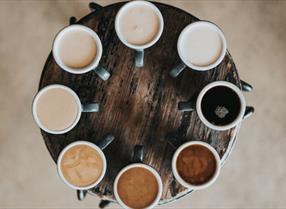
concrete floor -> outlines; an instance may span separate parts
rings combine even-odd
[[[255,91],[246,95],[247,103],[256,106],[256,115],[243,123],[235,149],[224,167],[218,180],[213,186],[205,190],[197,192],[176,202],[160,208],[286,208],[286,151],[286,111],[285,107],[286,97],[286,24],[286,1],[215,1],[167,0],[161,1],[181,8],[188,11],[202,19],[206,19],[217,23],[224,31],[228,41],[229,49],[237,65],[241,77],[255,86]],[[40,134],[39,130],[33,122],[30,111],[32,98],[36,92],[40,76],[45,60],[51,49],[52,40],[57,31],[66,25],[70,16],[81,17],[88,13],[88,1],[53,1],[16,1],[0,0],[0,7],[0,144],[0,208],[97,208],[98,198],[89,196],[84,202],[78,202],[73,191],[60,182],[56,172],[56,167],[49,155]],[[97,0],[99,4],[106,5],[116,1],[106,0]],[[116,204],[110,208],[119,208]]]

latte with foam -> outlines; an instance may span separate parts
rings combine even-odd
[[[97,47],[95,39],[87,32],[82,30],[72,30],[68,32],[63,36],[59,46],[59,54],[62,61],[65,65],[71,68],[76,69],[80,69],[85,67],[91,64],[94,60],[96,56],[97,52]]]
[[[134,46],[132,47],[138,47],[146,45],[156,41],[162,33],[163,27],[163,20],[162,16],[160,12],[156,7],[156,6],[148,2],[144,1],[131,1],[122,7],[118,13],[116,19],[116,29],[119,37],[123,42]]]
[[[71,184],[78,187],[85,187],[91,185],[97,181],[100,177],[103,171],[103,162],[102,158],[98,152],[98,151],[91,147],[83,144],[79,144],[72,147],[65,152],[61,160],[60,165],[61,171],[65,179]]]
[[[76,98],[71,92],[64,88],[59,87],[55,87],[46,90],[40,94],[36,104],[36,114],[39,121],[46,129],[53,131],[62,131],[68,128],[74,124],[77,119],[78,115],[80,111],[78,103]]]

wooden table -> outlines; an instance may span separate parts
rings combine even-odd
[[[92,72],[81,75],[74,75],[61,70],[54,60],[51,54],[47,59],[40,82],[39,89],[51,84],[58,83],[71,87],[79,96],[82,102],[101,102],[101,113],[83,113],[79,123],[72,131],[62,135],[52,135],[41,131],[47,147],[55,163],[61,150],[71,142],[79,140],[87,140],[95,143],[107,134],[112,134],[116,137],[114,141],[105,151],[108,164],[107,172],[105,177],[98,187],[91,189],[90,193],[98,195],[106,200],[114,201],[112,189],[113,182],[120,169],[130,163],[134,146],[138,144],[144,146],[145,155],[144,162],[155,168],[161,175],[164,186],[163,195],[160,204],[166,203],[179,198],[191,192],[191,191],[179,185],[173,177],[171,169],[171,160],[176,147],[185,142],[195,140],[204,141],[212,145],[217,151],[222,159],[222,165],[227,158],[234,143],[238,127],[225,131],[215,131],[208,128],[201,122],[195,112],[180,112],[177,108],[178,102],[188,100],[210,82],[218,80],[225,80],[233,83],[241,89],[241,83],[234,62],[228,52],[222,63],[214,69],[206,72],[200,72],[192,70],[186,70],[176,78],[172,78],[169,74],[170,69],[180,62],[176,47],[178,36],[184,27],[199,19],[186,12],[171,6],[159,3],[154,3],[161,11],[164,18],[165,26],[162,36],[157,44],[145,51],[145,66],[141,68],[135,68],[133,63],[134,51],[129,49],[120,42],[116,34],[114,26],[115,16],[123,3],[118,3],[103,7],[93,4],[89,5],[94,11],[76,23],[86,25],[98,33],[103,44],[103,56],[101,62],[102,66],[109,70],[112,76],[107,82],[102,80]],[[71,17],[72,22],[77,21]]]

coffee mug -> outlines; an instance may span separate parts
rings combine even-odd
[[[220,172],[220,158],[216,150],[210,145],[204,142],[198,141],[191,141],[185,143],[178,148],[173,156],[172,161],[172,171],[175,178],[180,184],[189,189],[196,190],[204,189],[208,187],[214,183],[218,177]]]
[[[172,77],[176,77],[187,67],[199,71],[206,71],[214,68],[222,62],[226,53],[227,49],[227,43],[224,35],[222,31],[219,27],[212,23],[207,21],[197,21],[186,26],[181,33],[178,40],[177,45],[177,49],[179,56],[181,60],[181,63],[175,67],[169,72]]]
[[[66,27],[59,32],[56,36],[53,43],[53,51],[52,49],[53,56],[57,64],[64,70],[70,73],[77,74],[81,74],[89,72],[93,70],[102,80],[109,80],[110,74],[106,69],[99,65],[102,55],[102,44],[100,39],[96,32],[86,26],[75,24]]]
[[[61,180],[69,187],[73,189],[77,190],[77,195],[79,200],[83,200],[86,194],[87,190],[95,187],[101,182],[105,175],[107,167],[106,157],[103,151],[115,138],[111,135],[107,135],[107,136],[96,145],[96,144],[86,141],[77,141],[73,142],[65,147],[60,153],[57,162],[57,168],[58,174]],[[85,185],[78,185],[83,183],[84,181]],[[77,185],[73,183],[77,181]],[[84,172],[83,169],[87,169]]]
[[[123,168],[117,175],[115,179],[113,189],[115,197],[117,201],[122,207],[127,209],[134,208],[152,208],[158,204],[162,195],[163,187],[162,181],[160,175],[155,169],[150,166],[143,163],[143,147],[137,145],[134,149],[133,159],[131,164]],[[134,199],[130,198],[129,193]],[[145,184],[149,181],[149,185]],[[135,185],[132,183],[136,182]]]
[[[99,103],[91,103],[82,105],[78,96],[73,90],[66,86],[58,84],[53,84],[47,86],[43,88],[38,92],[34,98],[32,105],[32,112],[34,120],[39,127],[46,132],[53,134],[62,134],[67,132],[74,128],[80,119],[82,112],[99,112]]]
[[[125,4],[123,7],[121,7],[116,16],[115,22],[115,26],[116,32],[119,38],[123,44],[130,48],[135,50],[135,67],[144,67],[144,50],[154,45],[158,41],[162,34],[164,26],[164,21],[161,13],[159,9],[153,4],[147,1],[135,0]]]
[[[179,102],[178,109],[182,111],[192,111],[196,110],[198,116],[203,123],[208,127],[214,130],[222,131],[227,130],[236,126],[245,118],[254,112],[254,108],[252,107],[246,106],[246,102],[241,90],[238,87],[231,83],[226,81],[215,81],[205,86],[200,92],[196,99],[192,101],[184,102]]]

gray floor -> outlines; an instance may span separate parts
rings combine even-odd
[[[225,33],[228,41],[230,51],[236,62],[241,77],[253,84],[255,88],[254,92],[246,95],[247,103],[256,106],[256,112],[255,116],[244,122],[238,137],[238,141],[232,155],[224,167],[218,180],[213,186],[205,190],[197,192],[176,202],[160,208],[281,208],[286,207],[286,156],[286,111],[285,107],[286,97],[286,24],[286,1],[213,1],[169,0],[164,2],[187,10],[202,19],[206,19],[214,22],[221,26]],[[55,165],[51,159],[41,137],[39,130],[33,122],[30,109],[33,96],[36,92],[40,76],[45,60],[51,49],[51,44],[54,36],[60,28],[64,27],[72,14],[78,17],[84,16],[88,11],[87,5],[88,1],[10,1],[0,0],[0,9],[0,118],[0,208],[79,208],[84,207],[97,208],[98,198],[89,196],[84,202],[77,202],[74,192],[61,183],[57,176]],[[106,5],[116,1],[102,0],[98,3]],[[117,204],[110,207],[118,208]]]

